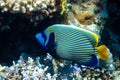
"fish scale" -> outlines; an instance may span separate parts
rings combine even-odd
[[[76,57],[77,59],[81,59],[83,56],[81,58],[80,56],[81,54],[79,53],[84,53],[81,55],[84,55],[85,58],[84,59],[86,58],[87,61],[91,56],[92,55],[86,55],[86,53],[90,54],[88,53],[90,50],[91,53],[95,52],[89,48],[91,47],[91,48],[93,47],[89,44],[91,43],[86,43],[85,41],[89,42],[87,41],[89,40],[85,38],[82,34],[82,33],[79,32],[71,29],[62,29],[58,28],[56,31],[57,36],[56,34],[56,40],[58,40],[57,43],[58,43],[57,52],[59,56],[64,56],[64,57],[61,58],[66,58],[67,57],[69,59],[73,59],[70,57]],[[83,48],[85,49],[83,52],[83,49],[82,50],[82,51],[80,51],[81,49],[79,48]],[[84,40],[80,39],[83,38],[84,38]],[[69,54],[69,56],[66,56],[67,55]],[[66,37],[63,37],[64,36]],[[83,37],[80,37],[81,36]],[[60,54],[62,55],[59,55]]]
[[[68,30],[65,30],[66,31],[62,30],[63,33],[60,33],[56,31],[57,32],[58,36],[56,36],[58,38],[58,41],[59,39],[61,40],[62,39],[63,40],[63,37],[62,37],[63,34],[65,36],[65,38],[67,38],[69,41],[76,43],[75,41],[81,40],[80,42],[87,41],[83,43],[89,42],[88,39],[85,38],[85,36],[82,36],[82,34],[79,32],[79,35],[78,32],[73,31],[71,32],[70,30],[68,31]],[[73,34],[72,32],[74,32]],[[60,31],[60,30],[59,30]],[[70,32],[71,32],[71,33]],[[73,37],[73,38],[72,38]]]

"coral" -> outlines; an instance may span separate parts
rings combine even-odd
[[[6,67],[1,65],[0,66],[0,72],[2,72]]]
[[[115,79],[113,80],[120,80],[120,71],[119,70],[113,73],[115,75]]]
[[[108,1],[108,10],[111,17],[111,21],[107,23],[107,27],[106,27],[108,31],[105,31],[103,35],[100,39],[104,36],[106,37],[104,41],[99,40],[100,44],[104,43],[109,47],[113,54],[113,58],[117,58],[116,61],[114,61],[115,71],[112,72],[107,70],[103,68],[102,69],[98,68],[92,68],[84,66],[78,66],[78,64],[73,64],[69,61],[65,61],[65,65],[61,64],[53,59],[48,53],[46,57],[41,56],[36,58],[36,60],[30,57],[24,58],[23,56],[16,62],[13,61],[13,63],[14,64],[9,67],[0,65],[0,80],[34,80],[42,80],[40,79],[49,80],[59,80],[57,79],[66,80],[80,80],[84,79],[89,80],[87,79],[93,80],[91,79],[98,80],[119,80],[120,78],[120,64],[119,66],[120,60],[118,59],[119,57],[120,59],[120,39],[120,35],[115,35],[116,31],[109,30],[109,28],[114,29],[115,29],[116,24],[118,24],[120,14],[119,7],[119,3],[118,1],[110,0],[0,0],[0,38],[1,36],[0,42],[1,64],[2,64],[4,60],[8,60],[8,64],[12,59],[13,60],[13,56],[15,56],[22,52],[34,54],[36,53],[42,54],[44,53],[42,49],[40,50],[41,46],[40,48],[35,45],[34,41],[34,39],[32,43],[32,36],[39,30],[41,31],[42,29],[38,29],[35,31],[33,27],[33,25],[31,25],[31,22],[35,23],[35,25],[41,22],[41,21],[45,22],[44,25],[38,25],[43,27],[45,27],[56,22],[53,22],[59,19],[53,20],[50,18],[54,16],[56,15],[55,11],[61,11],[60,15],[64,15],[64,13],[67,13],[69,18],[66,22],[69,24],[75,25],[84,29],[87,29],[98,34],[100,36],[101,31],[103,30],[106,19],[108,16],[106,8],[105,9],[107,1]],[[107,64],[107,68],[109,66],[110,69],[114,68],[112,67],[114,66],[109,63],[113,61],[109,59],[102,65]],[[51,22],[48,20],[44,21],[47,17],[49,17],[51,21]],[[118,18],[118,22],[112,17]],[[113,22],[112,26],[115,28],[111,28],[111,26],[112,20]],[[70,11],[69,7],[72,6],[72,7]],[[70,3],[67,1],[69,1],[73,4],[68,4]],[[57,23],[63,23],[58,21]],[[33,48],[33,43],[35,46]],[[30,22],[27,20],[30,19]],[[20,16],[18,16],[19,14],[20,12]],[[113,7],[113,9],[110,8]],[[60,1],[61,3],[58,2]],[[25,18],[27,17],[28,19]],[[10,53],[8,54],[5,53]]]
[[[66,1],[68,0],[61,0],[61,6],[62,10],[61,8],[61,14],[60,12],[61,15],[66,14],[69,12],[69,7],[72,5]]]
[[[33,23],[35,27],[36,26],[39,25],[37,24],[44,20],[48,17],[49,18],[53,17],[53,13],[57,11],[56,2],[56,0],[0,0],[0,12],[4,14],[6,13],[13,14],[15,14],[12,16],[16,17],[14,16],[19,15],[22,17],[26,17],[25,18],[29,19],[29,21]],[[11,21],[10,19],[9,21]]]
[[[66,22],[68,24],[77,26],[81,28],[86,29],[95,33],[99,36],[99,42],[101,38],[101,35],[100,35],[102,31],[104,28],[105,22],[106,22],[108,18],[106,8],[106,0],[101,0],[103,1],[99,0],[73,0],[75,1],[70,0],[70,1],[72,4],[72,5],[68,14]]]
[[[93,21],[94,23],[94,15],[90,13],[85,11],[81,11],[80,13],[75,14],[75,16],[81,24],[87,25],[92,23]]]
[[[115,67],[116,70],[117,68],[117,71],[120,71],[120,63],[119,65],[120,61],[118,58],[114,63]]]
[[[114,75],[117,77],[116,75],[119,75],[118,72],[114,72],[114,74],[111,73],[107,70],[103,68],[103,69],[96,68],[92,68],[81,65],[83,66],[79,67],[78,64],[72,64],[72,63],[68,61],[64,62],[66,63],[65,66],[60,66],[59,62],[58,64],[54,63],[54,59],[49,54],[49,52],[44,58],[40,57],[37,57],[36,60],[30,57],[29,56],[25,58],[24,56],[20,56],[20,58],[17,62],[17,63],[13,61],[13,65],[12,65],[9,67],[5,66],[3,70],[1,71],[0,72],[0,79],[3,80],[59,80],[57,79],[64,80],[62,79],[67,80],[80,80],[84,79],[83,80],[87,79],[92,80],[90,79],[95,80],[99,80],[97,79],[106,80],[112,80],[110,79],[114,80]],[[52,71],[54,68],[54,64],[58,67],[57,70],[58,68],[58,73],[56,73],[53,71]],[[1,69],[3,67],[1,66],[0,66]]]
[[[39,12],[43,12],[47,14],[48,12],[52,11],[52,9],[55,9],[55,0],[23,0],[25,1],[21,0],[0,0],[0,7],[2,10],[2,12],[6,12],[9,11],[12,13],[28,13],[38,11]],[[49,9],[51,11],[47,11],[49,10],[46,9],[50,7],[51,9],[51,10]]]

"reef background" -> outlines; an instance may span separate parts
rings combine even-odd
[[[18,12],[14,13],[10,12],[11,11],[2,12],[2,10],[1,8],[0,15],[0,47],[0,63],[5,63],[10,64],[13,60],[17,60],[21,54],[22,53],[24,53],[33,56],[38,56],[42,54],[46,53],[42,47],[42,46],[39,45],[35,38],[36,33],[43,31],[46,28],[51,25],[56,23],[60,23],[60,18],[58,17],[61,17],[59,13],[60,13],[60,9],[57,10],[52,12],[52,8],[51,10],[51,14],[49,11],[47,16],[44,12],[42,14],[42,10],[40,10],[41,12],[36,11],[27,13]],[[55,6],[61,2],[58,0],[56,4],[56,5],[53,6],[56,8],[60,6]],[[47,12],[47,9],[46,10]]]
[[[99,36],[100,40],[99,44],[105,44],[110,50],[113,55],[114,62],[116,63],[116,60],[119,64],[120,56],[120,33],[119,29],[120,23],[119,25],[120,13],[120,0],[47,0],[55,2],[52,6],[46,3],[47,7],[43,9],[45,9],[45,11],[42,11],[42,9],[39,9],[39,11],[35,11],[29,12],[29,10],[28,10],[24,13],[19,11],[19,9],[17,12],[13,10],[9,10],[9,8],[11,9],[9,6],[7,11],[4,12],[4,8],[6,9],[6,6],[1,6],[1,3],[0,6],[0,64],[5,65],[9,65],[13,64],[12,61],[17,61],[19,58],[21,54],[26,54],[34,58],[37,56],[47,55],[45,54],[47,53],[42,46],[36,41],[35,37],[36,33],[40,32],[47,28],[49,26],[53,24],[66,24],[75,25],[82,28],[89,30],[94,32]],[[115,64],[118,69],[120,66],[120,65]],[[0,1],[4,1],[6,0],[2,0]]]

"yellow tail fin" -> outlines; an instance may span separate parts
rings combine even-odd
[[[109,56],[108,50],[107,49],[105,45],[102,45],[98,47],[97,46],[98,52],[97,56],[103,60],[107,60]]]

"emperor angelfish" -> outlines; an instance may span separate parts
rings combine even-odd
[[[41,33],[36,34],[36,38],[39,42],[46,50],[50,51],[50,54],[55,58],[59,59],[70,60],[81,64],[84,65],[91,67],[93,67],[97,66],[98,61],[98,57],[102,59],[103,60],[107,60],[109,56],[109,54],[105,45],[102,45],[98,47],[97,48],[98,44],[98,36],[94,33],[90,31],[77,27],[70,25],[56,24],[51,26],[50,26],[45,30]]]

